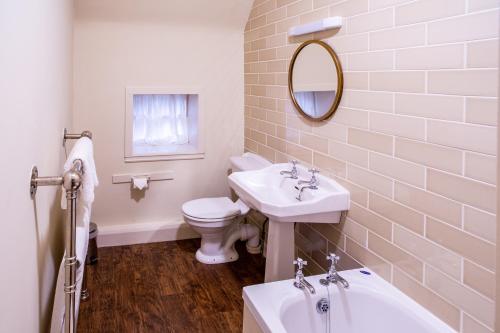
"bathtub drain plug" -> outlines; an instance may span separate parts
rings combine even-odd
[[[319,300],[316,305],[316,310],[317,308],[318,313],[323,314],[328,312],[330,306],[329,303],[328,299],[324,298],[323,298]]]

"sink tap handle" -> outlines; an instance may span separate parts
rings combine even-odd
[[[334,253],[329,253],[331,254],[327,255],[326,259],[329,261],[331,261],[333,265],[336,264],[337,264],[340,259],[340,257]]]
[[[297,164],[299,164],[299,161],[297,160],[290,160],[290,163],[294,166],[292,167],[296,167]]]
[[[307,265],[307,261],[305,261],[299,257],[297,257],[297,259],[293,261],[293,264],[298,266],[298,270],[301,271],[302,271],[303,267]]]
[[[319,170],[315,168],[312,168],[308,170],[311,174],[310,184],[314,186],[318,186],[319,185],[319,181],[316,176],[320,171]]]
[[[312,173],[313,178],[317,173],[321,173],[320,172],[319,170],[315,168],[312,168],[308,170],[311,174]]]
[[[327,255],[326,259],[331,262],[326,279],[329,281],[336,281],[337,271],[337,270],[336,266],[340,258],[339,257],[339,256],[334,253],[329,253],[331,254]]]

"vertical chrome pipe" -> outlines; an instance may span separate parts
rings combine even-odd
[[[67,212],[65,228],[65,256],[64,260],[65,272],[65,283],[64,287],[65,297],[65,333],[76,333],[76,327],[75,307],[76,301],[76,272],[77,268],[76,245],[77,191],[81,184],[81,172],[82,164],[81,160],[76,160],[72,169],[64,174],[63,179],[63,185],[66,191],[67,207]]]

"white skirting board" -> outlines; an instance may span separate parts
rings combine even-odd
[[[178,221],[143,223],[139,223],[123,225],[102,226],[98,224],[98,235],[97,239],[98,247],[105,247],[159,242],[195,238],[201,237],[182,220]]]

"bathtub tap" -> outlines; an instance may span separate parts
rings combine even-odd
[[[307,288],[307,289],[311,294],[315,294],[315,288],[306,280],[302,271],[303,267],[307,265],[307,261],[305,261],[302,259],[298,257],[293,263],[297,265],[297,271],[295,276],[295,280],[293,284],[296,288],[301,289]]]
[[[331,254],[326,257],[327,260],[331,261],[331,265],[330,266],[329,271],[325,279],[320,279],[320,283],[326,286],[330,284],[331,283],[335,283],[336,285],[339,281],[340,282],[344,288],[349,288],[349,284],[347,280],[346,280],[341,276],[338,273],[335,266],[338,262],[339,260],[339,256],[338,256],[333,253],[329,253]]]

